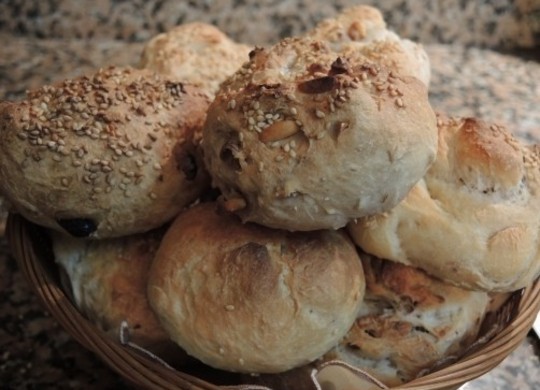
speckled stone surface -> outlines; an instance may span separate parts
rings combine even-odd
[[[154,1],[39,1],[0,1],[0,95],[0,99],[20,99],[25,90],[58,80],[91,72],[100,66],[137,64],[144,39],[179,22],[194,20],[213,22],[237,40],[262,45],[275,41],[285,35],[303,32],[318,20],[355,1],[337,1],[330,5],[323,1],[261,1],[257,3],[237,0],[192,2]],[[526,59],[490,50],[485,47],[533,47],[538,44],[538,18],[540,6],[537,1],[491,1],[489,6],[479,6],[486,2],[444,1],[444,8],[431,1],[380,1],[390,26],[400,33],[423,42],[431,60],[433,74],[429,98],[436,109],[454,115],[472,115],[504,123],[526,142],[540,142],[540,65],[538,52],[529,52]],[[129,384],[76,342],[45,312],[23,278],[7,248],[5,238],[0,239],[0,389],[130,389]],[[540,360],[537,340],[531,335],[499,367],[464,386],[466,390],[517,389],[540,389]],[[463,33],[463,28],[474,19],[473,33]],[[3,231],[3,222],[0,216],[0,236]]]
[[[56,0],[0,1],[0,29],[15,34],[43,38],[120,39],[124,41],[140,41],[180,23],[196,20],[215,24],[235,39],[254,44],[302,32],[324,17],[332,16],[344,7],[354,4],[376,4],[383,12],[390,25],[401,35],[427,43],[456,43],[479,46],[511,48],[515,47],[530,48],[540,43],[540,3],[536,0],[475,0],[471,1],[455,0],[434,1],[430,0],[336,0],[331,2],[320,0],[216,0],[194,1],[159,0],[112,1],[104,0],[80,0],[76,1]]]

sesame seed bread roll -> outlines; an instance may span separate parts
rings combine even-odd
[[[365,286],[361,264],[354,245],[343,231],[291,232],[270,229],[256,224],[242,224],[233,214],[220,212],[215,203],[201,203],[181,213],[172,224],[162,241],[150,270],[148,285],[148,299],[163,326],[173,339],[190,355],[213,367],[230,371],[249,373],[277,373],[301,366],[317,358],[334,346],[351,326],[363,296]]]
[[[326,42],[339,54],[346,57],[352,57],[363,56],[374,62],[379,63],[401,74],[417,77],[428,87],[431,75],[429,58],[422,45],[401,37],[394,32],[388,29],[381,13],[377,8],[365,5],[359,5],[345,9],[335,17],[324,20],[306,34],[309,37]]]
[[[476,340],[490,300],[487,293],[465,290],[443,282],[418,269],[393,262],[372,257],[361,253],[366,280],[366,293],[357,319],[341,342],[323,357],[322,361],[338,359],[366,371],[385,384],[391,387],[400,385],[413,379],[424,370],[429,369],[449,358],[455,358],[464,352],[465,348]]]
[[[35,223],[81,237],[100,238],[122,236],[150,230],[170,220],[185,206],[197,198],[203,189],[207,188],[209,179],[197,150],[209,100],[199,88],[177,82],[167,81],[152,71],[110,67],[88,77],[84,76],[29,92],[25,101],[0,103],[0,189],[16,211]]]
[[[212,98],[219,88],[220,83],[235,72],[249,57],[250,47],[233,41],[217,28],[212,25],[199,22],[193,22],[177,26],[166,32],[159,34],[147,42],[144,48],[139,65],[144,68],[151,69],[164,75],[169,79],[181,81],[189,80],[189,82],[205,90]]]
[[[172,342],[152,311],[146,297],[146,290],[148,270],[165,230],[158,230],[142,234],[103,240],[89,240],[67,236],[61,233],[52,232],[51,237],[55,260],[63,272],[64,284],[74,303],[85,317],[114,340],[120,340],[120,330],[123,320],[128,324],[130,341],[164,358],[171,359],[176,364],[187,361],[187,356],[176,344]]]
[[[396,74],[382,66],[369,62],[354,63],[340,57],[324,43],[306,38],[289,38],[270,48],[255,50],[250,61],[224,83],[209,109],[203,132],[203,148],[205,161],[215,186],[222,191],[226,205],[245,221],[251,221],[275,228],[303,231],[342,227],[352,219],[386,211],[398,203],[424,174],[435,157],[437,140],[436,117],[429,104],[425,85],[415,78]]]
[[[439,121],[439,145],[437,159],[424,177],[398,206],[384,214],[359,220],[349,225],[349,230],[355,242],[366,251],[377,256],[422,268],[432,275],[466,288],[503,292],[517,290],[532,283],[540,275],[540,186],[540,149],[536,146],[524,146],[504,127],[471,118],[447,118],[440,116]]]

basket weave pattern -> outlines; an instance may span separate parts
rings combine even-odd
[[[6,228],[6,234],[12,253],[29,283],[50,313],[70,335],[86,348],[98,355],[105,363],[129,381],[143,388],[154,389],[217,390],[224,388],[196,377],[168,367],[132,348],[110,338],[91,323],[78,311],[62,288],[58,277],[55,272],[52,252],[47,252],[48,243],[41,229],[33,225],[17,215],[9,215]],[[515,293],[505,308],[507,312],[511,312],[509,322],[492,338],[450,365],[395,388],[413,390],[457,389],[462,384],[486,373],[495,367],[520,345],[527,335],[540,308],[540,282],[536,281],[533,285]]]

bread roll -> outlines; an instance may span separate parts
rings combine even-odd
[[[172,342],[157,320],[148,303],[146,296],[146,286],[148,271],[163,234],[161,230],[127,237],[101,240],[87,240],[68,236],[58,233],[52,233],[52,245],[56,262],[64,272],[66,286],[73,299],[74,303],[87,318],[114,340],[120,340],[120,331],[122,322],[127,321],[130,341],[163,357],[171,359],[176,363],[187,360],[186,354]]]
[[[422,46],[410,40],[401,38],[394,32],[388,29],[381,13],[377,8],[365,5],[359,5],[345,9],[334,18],[325,19],[305,35],[311,38],[328,42],[334,51],[345,57],[350,58],[362,56],[388,67],[400,74],[413,76],[422,81],[428,87],[431,75],[429,58]]]
[[[387,385],[393,387],[414,379],[421,371],[429,368],[445,359],[458,356],[468,345],[476,340],[480,326],[490,300],[487,293],[461,289],[441,281],[415,268],[361,254],[366,280],[366,294],[357,319],[347,334],[335,348],[325,355],[324,360],[339,359],[366,371]]]
[[[396,205],[425,173],[435,156],[437,139],[436,119],[428,101],[426,87],[415,78],[397,75],[382,66],[369,62],[349,63],[333,51],[325,43],[305,38],[290,38],[270,48],[254,51],[250,62],[223,84],[209,110],[203,133],[203,147],[205,162],[215,185],[221,190],[226,200],[244,221],[252,221],[274,228],[303,231],[342,227],[351,219],[382,212]]]
[[[26,101],[0,103],[0,190],[18,212],[35,223],[77,236],[95,238],[113,237],[147,231],[172,219],[181,209],[194,200],[209,183],[197,150],[197,145],[209,100],[198,88],[178,82],[170,82],[150,71],[111,67],[100,71],[89,77],[84,76],[29,92]]]
[[[250,47],[233,41],[217,28],[212,25],[199,22],[193,22],[177,26],[170,30],[154,37],[145,44],[140,62],[141,67],[153,70],[162,74],[169,79],[179,81],[187,81],[200,87],[213,97],[219,88],[220,83],[235,72],[245,62],[249,59]]]
[[[170,337],[191,355],[213,367],[230,371],[250,373],[273,373],[285,371],[312,361],[330,349],[346,332],[353,322],[364,293],[364,282],[361,264],[353,244],[342,231],[324,231],[297,233],[269,229],[255,224],[243,224],[229,213],[221,214],[214,203],[201,203],[180,214],[166,233],[151,268],[148,283],[148,299]]]
[[[505,127],[472,118],[459,119],[439,117],[439,145],[437,159],[425,176],[398,206],[384,214],[359,220],[349,225],[350,233],[357,244],[369,253],[423,269],[435,276],[463,287],[492,291],[512,291],[528,285],[540,274],[540,190],[539,147],[523,146]]]

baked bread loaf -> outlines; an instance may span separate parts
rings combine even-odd
[[[437,140],[436,117],[429,104],[425,85],[413,77],[401,76],[380,65],[369,62],[351,63],[340,57],[325,43],[305,38],[289,38],[270,48],[254,51],[249,62],[223,84],[209,110],[203,133],[203,149],[205,161],[215,186],[222,191],[226,204],[245,221],[253,221],[269,227],[302,231],[342,227],[352,219],[383,212],[395,206],[424,174],[435,157]]]
[[[87,318],[114,340],[119,340],[122,322],[127,322],[130,341],[164,358],[172,359],[176,363],[187,360],[186,354],[170,339],[151,310],[146,297],[148,270],[164,233],[162,229],[142,234],[119,238],[99,240],[90,240],[75,238],[54,231],[51,235],[55,260],[63,272],[66,289],[72,297],[74,303]]]
[[[357,319],[347,334],[336,347],[324,356],[323,361],[338,359],[364,370],[388,386],[396,386],[414,379],[418,374],[434,365],[458,356],[476,339],[490,299],[487,293],[465,290],[443,282],[418,269],[389,261],[380,259],[361,253],[366,280],[366,294]]]
[[[176,218],[163,239],[151,267],[148,282],[148,300],[170,337],[191,355],[213,367],[230,371],[250,373],[277,373],[301,366],[319,357],[335,345],[351,326],[363,297],[365,284],[361,264],[354,245],[343,231],[291,232],[274,230],[255,224],[243,224],[231,213],[219,211],[215,203],[201,203],[184,211]]]
[[[50,228],[68,232],[75,236],[95,238],[115,237],[149,230],[170,220],[184,207],[195,199],[203,189],[207,188],[209,181],[197,148],[209,100],[198,88],[178,82],[167,81],[151,71],[110,67],[89,76],[84,76],[29,92],[26,101],[0,103],[0,189],[15,210],[31,221]]]
[[[429,86],[431,72],[429,58],[422,45],[400,37],[394,32],[388,29],[381,13],[377,8],[365,5],[359,5],[346,8],[334,18],[325,19],[305,35],[309,37],[329,43],[334,51],[347,58],[352,58],[363,56],[374,62],[379,63],[403,75],[415,76],[427,86]]]
[[[439,121],[439,145],[437,159],[425,176],[399,205],[384,214],[363,219],[349,225],[349,230],[355,242],[366,251],[377,256],[422,268],[434,276],[463,287],[491,291],[512,291],[529,285],[540,273],[540,168],[540,149],[536,146],[524,146],[504,127],[472,118],[447,118],[440,116]]]
[[[139,65],[144,68],[151,69],[162,74],[170,80],[181,81],[187,81],[201,88],[213,97],[219,88],[220,83],[235,72],[245,62],[249,59],[250,47],[233,41],[217,28],[212,25],[199,22],[193,22],[180,25],[164,33],[159,34],[148,41],[144,47]]]

